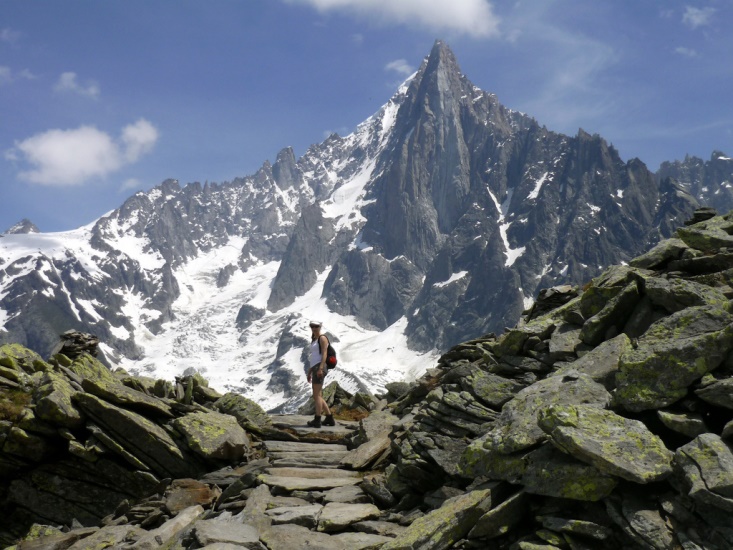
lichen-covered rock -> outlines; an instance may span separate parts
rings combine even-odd
[[[489,489],[473,491],[446,501],[442,507],[429,513],[413,522],[407,529],[393,540],[383,545],[381,550],[412,550],[418,548],[425,550],[442,550],[448,548],[467,534],[475,524],[478,519],[491,508],[491,493]]]
[[[464,390],[468,391],[483,403],[498,410],[507,402],[514,397],[515,394],[523,388],[522,384],[516,381],[509,379],[477,369],[466,377],[460,380],[461,386]]]
[[[142,392],[131,388],[116,381],[111,381],[105,378],[100,377],[98,378],[87,378],[82,381],[82,386],[85,391],[102,399],[108,402],[140,413],[152,417],[173,418],[173,414],[169,405],[158,399],[149,396]]]
[[[680,258],[683,252],[689,248],[682,239],[672,238],[664,240],[659,243],[646,253],[631,260],[628,264],[633,267],[649,269],[659,269],[669,262]]]
[[[648,278],[645,282],[645,292],[653,304],[663,308],[671,314],[689,307],[709,305],[724,309],[728,309],[728,300],[722,292],[710,286],[682,279],[664,279],[658,278]]]
[[[675,469],[679,476],[685,480],[685,488],[688,492],[689,496],[699,503],[713,506],[733,513],[733,453],[730,447],[717,435],[708,433],[699,436],[686,445],[677,449],[675,456]]]
[[[653,324],[638,341],[637,348],[627,351],[621,356],[619,372],[616,377],[617,387],[614,401],[629,411],[637,412],[667,406],[684,397],[689,386],[696,380],[719,366],[733,348],[733,316],[724,310],[710,306],[696,306],[680,311]]]
[[[84,421],[84,417],[73,404],[72,398],[76,391],[65,378],[55,373],[49,372],[44,374],[41,384],[34,393],[35,405],[35,415],[40,419],[55,425],[72,429],[80,427]]]
[[[724,216],[717,216],[708,220],[700,222],[691,226],[677,229],[677,237],[680,239],[688,246],[704,252],[716,252],[721,248],[733,248],[733,222],[731,222],[728,215]]]
[[[250,444],[248,436],[234,417],[212,411],[207,413],[202,412],[190,413],[172,421],[172,425],[184,436],[190,448],[205,459],[238,460],[249,452]]]
[[[75,359],[68,367],[69,370],[83,379],[97,379],[112,384],[116,382],[116,378],[106,366],[89,354],[84,353]]]
[[[272,429],[272,421],[269,415],[259,405],[239,394],[229,392],[214,403],[214,408],[221,413],[235,417],[242,427],[249,432],[255,433],[260,435]]]
[[[48,366],[36,352],[32,351],[17,343],[0,345],[0,365],[15,370],[21,370],[28,374],[32,374],[41,370],[48,370]]]
[[[661,480],[672,474],[671,461],[674,454],[667,449],[662,441],[648,430],[644,424],[638,421],[624,418],[611,411],[585,406],[556,406],[540,411],[539,426],[551,436],[553,444],[566,453],[596,467],[599,471],[638,483],[644,484]]]
[[[655,502],[641,497],[630,495],[624,495],[621,504],[611,498],[605,502],[609,516],[639,547],[654,550],[677,550],[680,546],[672,531],[670,523],[663,518]]]
[[[523,517],[527,507],[528,501],[527,495],[524,491],[520,491],[499,504],[493,507],[476,521],[476,523],[468,534],[468,539],[481,538],[491,539],[501,536],[505,534],[524,519]]]
[[[709,431],[701,415],[694,413],[675,413],[663,410],[659,410],[656,415],[664,425],[671,430],[691,438],[693,438]]]
[[[168,433],[159,426],[148,419],[136,413],[122,409],[89,394],[78,393],[74,396],[74,400],[85,414],[105,429],[106,433],[152,470],[163,477],[195,477],[200,467],[184,455]]]
[[[728,379],[717,380],[699,389],[695,390],[695,394],[704,401],[711,404],[729,409],[733,409],[733,379],[727,378]]]
[[[538,449],[531,452],[524,458],[525,468],[521,478],[521,484],[527,493],[558,498],[592,502],[600,500],[610,495],[618,483],[616,479],[600,471],[596,468],[567,455],[556,449],[552,445],[546,444]]]
[[[615,379],[619,366],[620,357],[625,352],[632,349],[631,341],[625,334],[621,334],[604,342],[573,362],[567,364],[552,372],[550,376],[562,376],[573,370],[587,375],[596,382],[603,385],[609,392],[615,388]]]
[[[611,396],[603,386],[592,380],[589,376],[575,372],[569,372],[562,376],[550,377],[540,381],[522,390],[509,402],[504,406],[495,426],[484,438],[485,443],[484,447],[503,454],[510,454],[536,445],[547,437],[537,423],[539,412],[552,405],[585,404],[604,409],[611,402]]]
[[[586,320],[580,332],[580,339],[587,344],[596,346],[601,343],[613,329],[617,335],[625,324],[640,299],[639,289],[636,281],[632,281],[622,289],[619,293],[609,300],[600,311]]]

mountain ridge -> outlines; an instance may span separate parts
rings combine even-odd
[[[439,40],[416,74],[409,78],[383,107],[347,137],[332,135],[297,159],[291,148],[280,150],[273,164],[267,160],[255,174],[220,184],[187,184],[168,179],[153,190],[132,195],[120,208],[73,233],[5,236],[0,245],[1,342],[19,342],[45,354],[60,332],[72,328],[99,335],[106,360],[137,373],[171,377],[189,369],[200,370],[218,387],[239,391],[270,408],[294,408],[307,397],[300,349],[307,341],[307,318],[320,317],[339,340],[345,367],[333,374],[347,390],[376,389],[391,381],[418,376],[438,351],[465,339],[512,325],[541,288],[559,283],[587,281],[604,266],[628,260],[687,220],[697,202],[670,178],[657,179],[640,160],[623,162],[615,149],[598,136],[581,131],[573,137],[551,132],[528,116],[504,107],[495,96],[479,89],[463,75],[451,50]]]

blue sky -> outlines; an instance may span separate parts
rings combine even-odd
[[[436,37],[445,40],[455,53],[464,73],[480,88],[497,94],[502,104],[530,115],[552,130],[574,135],[579,127],[612,141],[625,160],[638,156],[654,171],[662,161],[682,158],[688,153],[708,159],[714,148],[733,155],[733,0],[620,0],[608,3],[579,0],[522,0],[518,1],[454,0],[153,0],[0,0],[0,231],[27,217],[44,231],[61,231],[84,225],[117,206],[138,189],[149,189],[169,177],[187,182],[224,181],[252,173],[284,147],[292,145],[298,157],[333,131],[345,135],[380,107],[429,52]]]

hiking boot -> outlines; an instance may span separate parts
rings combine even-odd
[[[315,416],[313,420],[306,422],[309,427],[317,428],[321,428],[322,424],[321,423],[321,417],[319,416]]]
[[[336,426],[336,422],[335,421],[332,414],[330,415],[326,415],[324,420],[322,424],[324,426]]]

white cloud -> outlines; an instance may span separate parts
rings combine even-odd
[[[21,34],[19,31],[15,31],[9,28],[0,29],[0,42],[4,42],[13,45],[15,45],[21,36]]]
[[[321,12],[335,11],[350,12],[386,23],[397,24],[411,24],[424,26],[433,30],[452,31],[476,37],[494,37],[499,35],[499,18],[494,14],[492,4],[486,0],[318,0],[285,0],[291,3],[309,4]]]
[[[77,74],[73,72],[63,72],[60,76],[53,89],[59,92],[70,92],[95,99],[99,98],[100,92],[99,84],[92,80],[87,81],[86,84],[80,84],[77,80]]]
[[[693,58],[698,57],[698,52],[694,49],[689,48],[685,47],[677,47],[674,51],[678,54],[688,58]]]
[[[20,79],[29,80],[37,78],[29,70],[25,69],[18,73],[15,73],[10,67],[4,66],[0,66],[0,85],[10,84]]]
[[[29,169],[19,172],[19,178],[26,181],[43,185],[66,186],[82,184],[93,178],[102,178],[120,169],[124,166],[135,162],[144,154],[151,150],[158,138],[158,133],[154,126],[143,119],[123,128],[120,139],[115,139],[110,135],[90,125],[68,130],[53,129],[31,137],[17,143],[5,156],[9,160],[26,162]]]
[[[129,178],[123,182],[120,188],[120,191],[138,190],[142,189],[143,185],[137,178]]]
[[[386,64],[385,70],[390,71],[394,71],[401,75],[406,77],[410,75],[416,71],[412,66],[411,67],[405,59],[397,59]]]
[[[717,9],[709,7],[703,8],[698,8],[687,6],[682,19],[683,23],[687,24],[693,29],[703,26],[710,25],[712,17]]]

